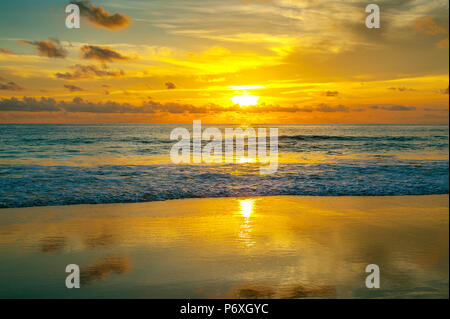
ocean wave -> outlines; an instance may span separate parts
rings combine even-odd
[[[403,142],[414,141],[426,141],[430,139],[428,137],[412,136],[352,136],[322,135],[283,135],[279,137],[279,140],[287,140],[310,141],[365,141],[372,141],[370,142],[385,141]],[[444,140],[449,138],[446,136],[433,136],[433,138],[440,139]]]
[[[19,207],[82,204],[141,202],[188,198],[261,196],[286,195],[343,196],[364,196],[445,194],[449,193],[449,161],[413,161],[384,159],[358,161],[347,161],[309,165],[303,164],[282,164],[274,175],[259,175],[259,165],[254,164],[236,165],[215,165],[211,166],[166,164],[162,165],[108,165],[93,167],[23,165],[0,165],[0,207]]]
[[[288,159],[280,164],[276,174],[265,176],[259,175],[259,165],[248,164],[236,165],[175,165],[161,158],[168,156],[175,141],[170,140],[170,133],[177,125],[19,125],[0,125],[0,207],[14,207],[101,203],[134,202],[203,197],[290,195],[344,196],[349,195],[369,195],[373,196],[439,194],[448,193],[448,125],[280,125],[278,149],[281,157]],[[144,160],[148,163],[165,163],[160,165],[109,165],[95,166],[99,163],[120,164],[142,164]],[[180,125],[191,131],[193,125]],[[204,140],[202,146],[209,142]]]

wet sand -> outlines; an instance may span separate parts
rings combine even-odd
[[[426,196],[352,197],[317,197],[287,196],[244,198],[192,199],[148,203],[87,205],[0,209],[0,298],[285,298],[448,298],[449,285],[449,195],[431,195]],[[65,285],[65,269],[67,264],[78,264],[81,270],[81,289],[67,289]],[[381,269],[381,286],[378,290],[365,287],[365,266],[376,263]]]

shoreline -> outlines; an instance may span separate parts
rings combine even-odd
[[[207,197],[173,198],[175,199],[165,199],[149,201],[123,202],[90,203],[67,204],[61,205],[47,205],[29,206],[7,207],[0,207],[0,215],[3,210],[40,208],[52,208],[78,206],[90,206],[113,205],[140,204],[144,204],[179,201],[194,200],[203,200],[226,199],[234,199],[241,200],[255,198],[287,198],[291,197],[308,198],[397,198],[425,196],[450,196],[450,193],[436,193],[434,194],[416,194],[394,195],[260,195],[238,196]]]

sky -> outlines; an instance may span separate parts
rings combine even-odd
[[[194,119],[207,123],[266,124],[273,123],[448,123],[449,97],[449,32],[448,0],[346,0],[340,1],[318,0],[143,0],[74,1],[81,9],[80,29],[69,29],[65,26],[67,1],[50,1],[16,0],[0,1],[0,123],[191,123]],[[380,6],[380,29],[367,29],[365,8],[370,2]]]

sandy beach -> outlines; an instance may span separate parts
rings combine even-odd
[[[61,206],[0,209],[0,297],[20,298],[236,298],[448,298],[449,195],[431,195],[427,196],[329,197],[280,196],[271,197],[190,199],[143,203]],[[65,285],[65,269],[67,264],[78,264],[81,270],[81,289],[67,289]],[[365,288],[365,267],[369,264],[376,264],[380,267],[381,289]]]

